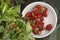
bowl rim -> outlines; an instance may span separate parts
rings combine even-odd
[[[34,2],[29,4],[23,9],[22,13],[23,13],[24,9],[29,5],[35,3],[42,3],[49,6],[54,12],[55,14],[56,19],[54,27],[51,31],[51,32],[43,36],[39,37],[34,37],[37,38],[43,38],[48,36],[55,30],[57,23],[58,18],[57,20],[57,14],[53,7],[49,4],[44,2]],[[22,14],[22,15],[23,15],[24,14]]]

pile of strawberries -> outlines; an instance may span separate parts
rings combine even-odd
[[[36,35],[41,33],[44,29],[48,30],[48,31],[52,29],[52,25],[51,24],[47,24],[45,28],[44,26],[44,22],[42,21],[44,21],[44,17],[45,17],[49,16],[47,14],[47,10],[48,12],[47,8],[39,5],[37,5],[33,8],[35,9],[31,12],[27,12],[25,16],[25,19],[26,17],[27,21],[30,21],[32,29],[32,32]]]

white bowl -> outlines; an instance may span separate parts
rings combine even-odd
[[[49,31],[44,30],[41,34],[37,35],[34,35],[32,32],[32,35],[36,38],[43,38],[49,35],[55,30],[57,23],[57,15],[55,11],[52,6],[51,6],[48,4],[44,2],[34,2],[26,6],[24,10],[22,12],[23,17],[24,17],[26,13],[33,10],[33,9],[36,5],[40,5],[46,7],[48,9],[47,13],[48,17],[45,17],[44,20],[45,25],[43,26],[46,26],[48,24],[52,24],[52,26],[53,26],[51,30]]]

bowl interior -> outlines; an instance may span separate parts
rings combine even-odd
[[[52,30],[49,31],[45,30],[39,35],[33,35],[35,34],[31,33],[35,38],[42,38],[47,36],[51,34],[54,30],[57,24],[57,16],[55,11],[49,4],[42,2],[34,2],[32,3],[25,7],[25,8],[22,12],[23,17],[24,17],[26,13],[32,11],[33,9],[36,5],[40,5],[46,7],[48,9],[47,13],[48,17],[44,17],[44,21],[45,25],[43,26],[46,26],[48,24],[52,24],[53,28],[52,26]]]

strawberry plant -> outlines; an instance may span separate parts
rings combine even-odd
[[[13,6],[11,7],[9,6],[10,0],[1,0],[0,3],[0,35],[1,33],[0,37],[1,35],[0,40],[26,40],[24,39],[29,40],[35,40],[33,36],[30,34],[32,29],[31,28],[30,23],[25,24],[25,21],[22,20],[22,15],[20,13],[20,5]],[[29,26],[29,27],[28,28],[28,26]],[[27,38],[27,36],[28,36],[28,37]]]

